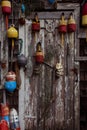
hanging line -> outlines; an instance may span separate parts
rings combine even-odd
[[[13,23],[13,0],[12,1],[12,25]]]
[[[83,6],[86,1],[87,3],[87,0],[83,0],[83,3],[82,1],[81,6]]]

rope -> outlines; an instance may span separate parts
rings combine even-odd
[[[83,6],[86,1],[87,3],[87,0],[83,0],[83,3],[82,1],[81,6]]]

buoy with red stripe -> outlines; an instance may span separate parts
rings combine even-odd
[[[36,32],[39,31],[40,31],[40,22],[38,16],[38,14],[36,12],[32,23],[32,31]]]
[[[11,13],[11,2],[7,0],[2,0],[1,4],[2,8],[2,11],[3,13],[6,17],[6,29],[8,29],[8,15],[12,14]]]
[[[81,23],[82,21],[82,26],[85,27],[86,27],[85,30],[86,28],[86,42],[87,40],[87,6],[87,2],[85,2],[82,7],[82,19]]]
[[[8,124],[6,120],[2,119],[0,123],[0,130],[9,130],[9,128]]]
[[[42,63],[44,61],[44,57],[41,47],[41,43],[39,42],[38,41],[36,49],[36,53],[35,58],[37,63]]]
[[[67,22],[64,17],[64,13],[62,13],[62,16],[60,22],[59,20],[59,24],[58,28],[59,32],[61,35],[61,42],[63,46],[64,43],[64,35],[67,31]]]
[[[82,9],[82,26],[87,26],[87,2],[83,4]]]
[[[6,90],[9,92],[13,92],[16,88],[17,87],[16,78],[16,74],[12,71],[11,71],[7,73],[6,78],[5,85],[4,85]]]
[[[68,21],[67,28],[68,28],[68,32],[75,32],[76,30],[76,23],[74,17],[73,19],[73,14],[71,12],[70,17]]]
[[[1,106],[1,117],[2,121],[3,119],[7,121],[9,127],[9,108],[8,104],[4,104],[2,103],[0,104]]]
[[[6,76],[6,81],[15,81],[16,80],[16,76],[15,72],[11,71],[9,71]]]

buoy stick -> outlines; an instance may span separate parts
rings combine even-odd
[[[14,39],[12,39],[12,49],[14,49]]]
[[[61,37],[61,41],[63,47],[64,45],[64,34],[62,32]]]
[[[14,39],[12,39],[12,45],[11,56],[11,70],[12,68],[13,59],[13,55],[14,45]]]
[[[6,29],[8,29],[8,16],[6,14],[6,21],[5,19],[6,23]]]
[[[6,93],[4,89],[3,92],[3,103],[6,104]]]
[[[86,43],[87,41],[87,28],[86,30]]]

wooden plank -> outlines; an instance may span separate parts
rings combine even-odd
[[[75,61],[87,61],[87,57],[85,56],[83,57],[82,55],[81,57],[77,57],[76,56]]]
[[[20,70],[21,82],[22,80],[21,85],[19,91],[19,102],[18,100],[19,108],[19,116],[20,126],[22,130],[26,129],[25,128],[24,119],[24,107],[25,109],[24,105],[25,107],[24,100],[24,89],[25,83],[24,85],[25,82],[24,71],[22,67]],[[22,53],[24,54],[24,47],[25,49],[24,42],[25,42],[24,39],[25,38],[24,29],[25,26],[20,26],[19,29],[19,39],[20,37],[23,41]]]

